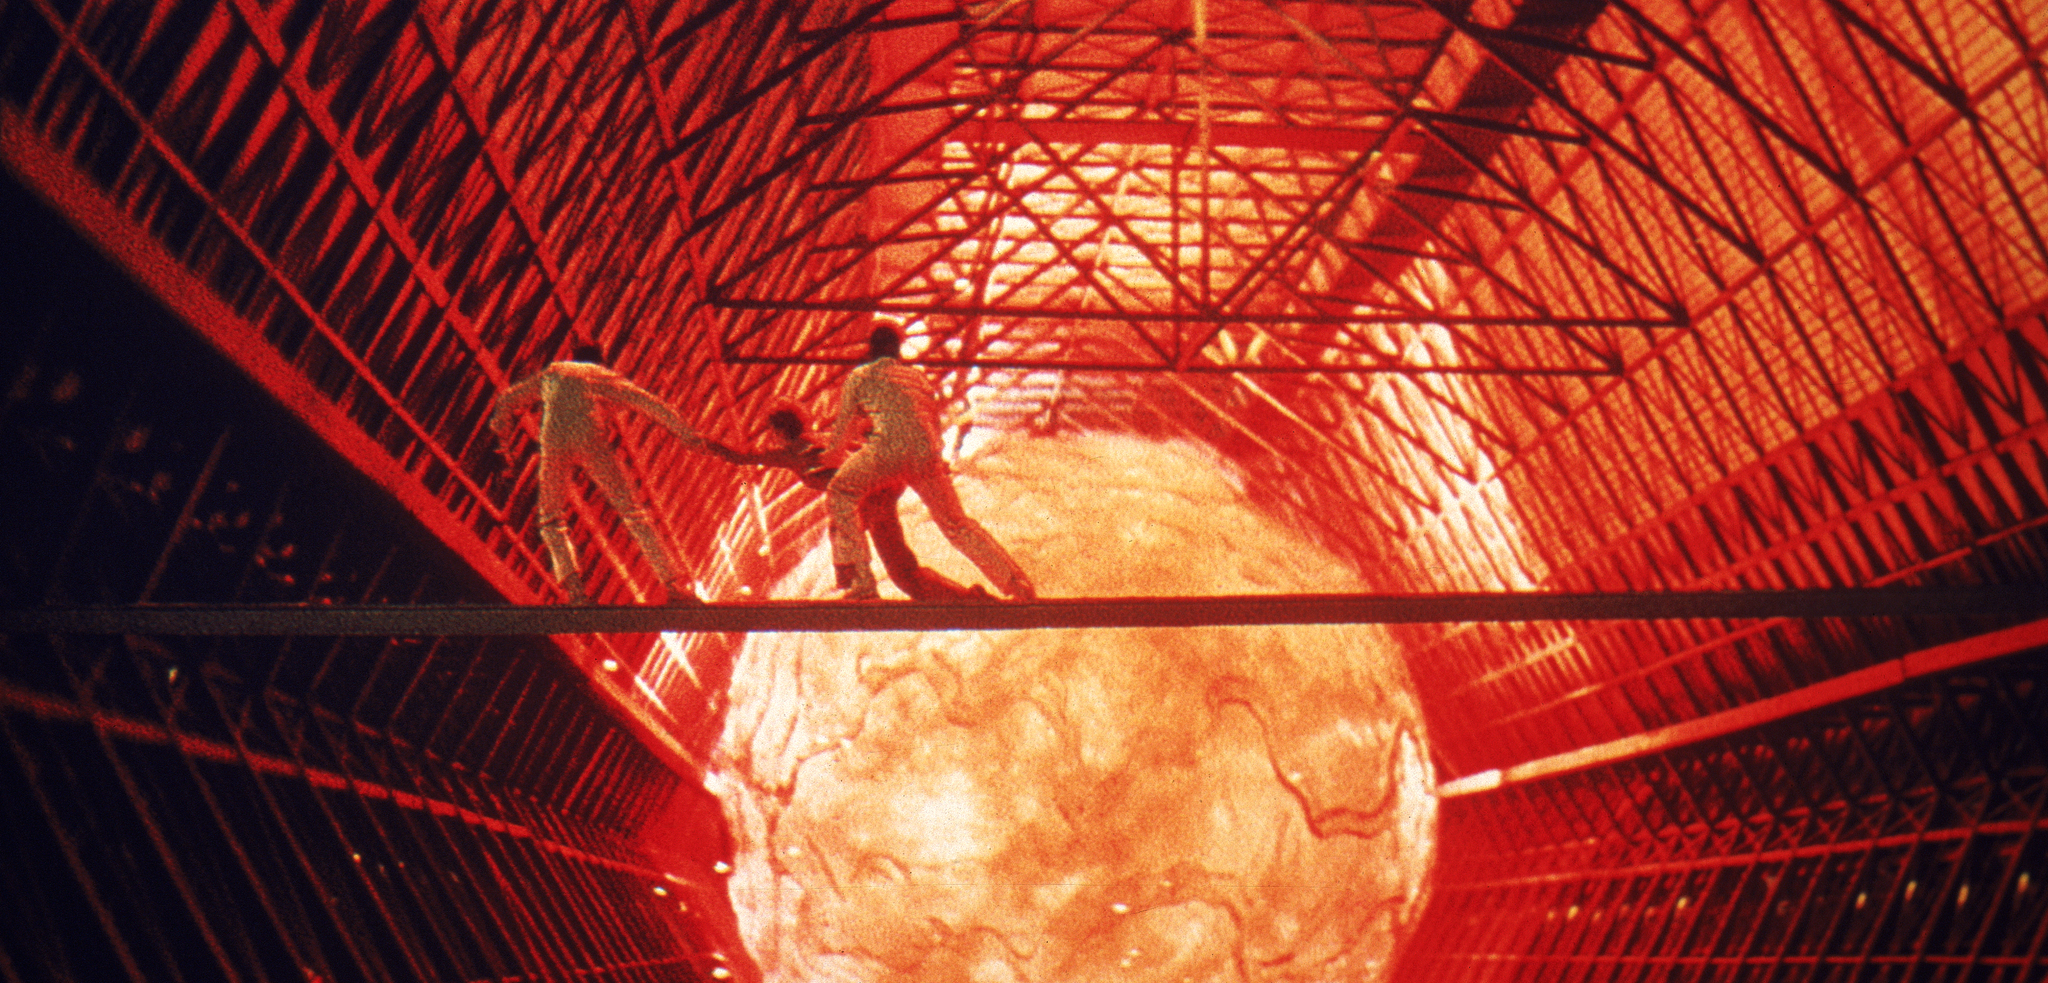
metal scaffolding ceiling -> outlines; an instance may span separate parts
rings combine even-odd
[[[1617,0],[770,3],[762,0],[496,2],[3,0],[0,4],[0,153],[13,173],[386,493],[506,601],[552,596],[532,532],[535,475],[483,434],[482,409],[507,382],[577,339],[596,340],[711,435],[748,443],[770,405],[822,408],[877,310],[906,320],[955,413],[956,434],[1104,429],[1197,439],[1222,451],[1263,506],[1296,520],[1392,592],[1640,592],[2042,584],[2048,573],[2048,6],[2008,0]],[[2000,627],[2004,621],[1771,619],[1422,625],[1402,629],[1446,778],[1515,768],[1735,711]],[[673,444],[636,429],[625,436],[709,594],[761,591],[794,563],[819,512],[796,487],[683,464]],[[1970,821],[1911,811],[1913,833],[1822,831],[1854,876],[1888,868],[1897,835],[1917,836],[1913,863],[1979,864]],[[1709,963],[1809,967],[1781,931],[1724,920],[1677,938],[1670,973]],[[1532,934],[1543,893],[1519,929],[1474,928],[1468,951],[1537,971],[1622,966],[1580,953],[1592,934]],[[653,680],[648,706],[687,704],[727,640],[707,635],[684,657],[645,638],[609,654]],[[1977,699],[1937,689],[1850,716],[1897,719],[1870,757],[1905,760],[1928,716],[1980,721]],[[2033,826],[1986,810],[1995,856],[2038,856],[2038,744],[1997,767]],[[650,580],[614,516],[585,508],[600,597],[631,602]],[[1754,843],[1641,832],[1613,833],[1654,864],[1728,866]],[[1921,923],[1912,961],[1936,947],[2014,980],[2038,967],[2040,945],[1984,963],[1987,943]],[[1685,758],[1689,796],[1735,796],[1746,751]],[[2037,709],[2031,675],[2003,670],[1955,686]],[[159,542],[164,585],[214,536],[176,528]],[[221,491],[204,457],[167,469],[195,503]],[[1502,863],[1552,864],[1556,845],[1502,841]],[[1902,784],[1871,810],[1915,810],[1926,797]],[[299,601],[372,599],[316,584]],[[2034,909],[2010,877],[1998,903]],[[37,582],[44,599],[100,601]]]

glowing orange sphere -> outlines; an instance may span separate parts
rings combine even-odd
[[[1402,662],[1374,628],[1292,627],[905,634],[755,636],[737,661],[729,720],[712,777],[741,848],[729,888],[750,948],[770,981],[1365,981],[1383,978],[1385,965],[1420,912],[1434,844],[1435,798],[1421,722]],[[966,507],[1012,550],[1047,597],[1357,590],[1356,576],[1326,552],[1248,506],[1228,467],[1191,447],[1104,436],[1008,441],[958,470]],[[965,582],[974,574],[906,498],[910,541],[927,564]],[[777,593],[816,597],[829,592],[828,560],[820,549]]]

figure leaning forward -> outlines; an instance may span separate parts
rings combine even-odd
[[[556,580],[573,604],[589,604],[568,527],[567,495],[575,466],[588,475],[636,541],[667,594],[667,604],[701,603],[667,542],[654,525],[637,490],[618,462],[618,452],[599,414],[599,401],[636,409],[663,426],[694,451],[710,452],[705,442],[670,405],[604,364],[600,348],[586,344],[573,347],[570,356],[507,388],[493,403],[489,425],[502,441],[508,439],[515,416],[536,403],[540,406],[538,496],[540,531]]]
[[[901,336],[892,326],[876,326],[870,338],[868,360],[851,373],[842,392],[839,412],[827,450],[836,455],[850,444],[863,424],[873,425],[864,446],[845,460],[827,487],[833,559],[838,580],[848,599],[867,599],[879,596],[860,516],[862,504],[876,491],[904,484],[917,493],[945,538],[977,567],[997,589],[1012,598],[1030,600],[1037,596],[1029,578],[987,531],[965,513],[952,484],[952,474],[944,458],[938,403],[931,384],[920,369],[900,362]]]

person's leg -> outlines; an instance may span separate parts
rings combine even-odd
[[[871,542],[873,549],[891,580],[906,592],[915,596],[911,589],[918,566],[917,558],[907,545],[897,511],[897,504],[906,486],[900,485],[886,485],[872,490],[860,502],[858,516]]]
[[[863,448],[845,461],[826,488],[833,561],[840,587],[847,589],[847,598],[862,599],[878,596],[869,561],[868,543],[860,521],[860,505],[876,487],[887,483],[886,463],[878,460],[872,449]]]
[[[993,596],[978,584],[971,586],[961,584],[930,568],[919,565],[912,573],[911,584],[903,588],[914,600],[930,602],[947,602],[967,600],[990,600]]]
[[[573,604],[587,603],[575,553],[567,527],[566,488],[572,473],[570,465],[573,455],[542,448],[538,467],[538,517],[539,531],[557,582]]]
[[[922,601],[950,601],[976,597],[977,592],[919,564],[918,559],[907,543],[898,514],[898,505],[905,486],[896,484],[875,489],[861,503],[859,515],[891,581],[912,599]]]
[[[953,487],[951,472],[943,461],[937,461],[919,471],[908,483],[924,503],[944,536],[1007,596],[1026,600],[1035,599],[1035,589],[1028,577],[998,542],[978,523],[966,515]]]
[[[665,538],[654,525],[637,492],[608,448],[585,453],[584,468],[639,546],[651,569],[664,588],[670,603],[697,600],[692,584],[682,576],[682,568]]]

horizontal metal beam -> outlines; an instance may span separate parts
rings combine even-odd
[[[1659,316],[1635,317],[1580,317],[1568,315],[1475,315],[1414,311],[1379,311],[1374,313],[1085,310],[1002,305],[923,303],[882,299],[814,300],[720,297],[710,299],[711,306],[729,310],[784,312],[826,312],[1045,321],[1050,320],[1156,324],[1289,325],[1435,324],[1476,327],[1527,327],[1587,329],[1683,329],[1691,326],[1685,317]]]
[[[1437,365],[1330,363],[1300,363],[1261,365],[1226,365],[1199,363],[1178,366],[1165,362],[1112,362],[1102,361],[982,358],[908,359],[906,363],[933,369],[986,369],[1124,374],[1187,374],[1308,375],[1466,375],[1470,376],[1561,377],[1617,376],[1623,373],[1620,367]],[[728,354],[722,360],[729,364],[781,365],[858,365],[866,360],[860,357],[790,356],[757,356]]]
[[[930,603],[887,601],[772,601],[680,606],[353,606],[153,605],[0,610],[0,631],[9,634],[104,634],[246,636],[568,635],[592,633],[913,631],[1308,624],[1360,624],[1691,619],[1930,617],[2010,617],[2048,614],[2048,587],[2003,585],[1947,588],[1892,587],[1772,591],[1602,593],[1269,594],[1190,597],[1058,598],[1030,602]]]
[[[1068,37],[1084,32],[1089,36],[1118,39],[1146,39],[1175,44],[1188,42],[1193,37],[1191,27],[1163,25],[1144,27],[1118,22],[1099,26],[1078,20],[1066,23],[1022,22],[997,22],[987,24],[980,29],[985,33],[1027,35],[1037,38]],[[1435,49],[1442,39],[1434,34],[1385,35],[1383,26],[1376,25],[1371,33],[1353,34],[1336,31],[1322,33],[1322,39],[1334,46],[1377,48],[1386,51],[1409,49]],[[1210,41],[1245,42],[1255,45],[1277,45],[1300,46],[1302,39],[1298,32],[1290,31],[1217,28],[1213,24],[1205,35]],[[1343,4],[1369,10],[1376,7],[1409,10],[1423,5],[1413,0]],[[1060,65],[1034,66],[1058,69]]]
[[[1038,142],[1089,147],[1151,145],[1189,149],[1200,145],[1200,128],[1195,122],[1132,120],[1029,120],[1017,121],[976,121],[957,128],[956,136],[961,142],[1016,146]],[[1301,150],[1341,156],[1364,154],[1377,145],[1384,128],[1290,126],[1213,123],[1207,131],[1211,147]],[[1393,123],[1394,113],[1387,112],[1388,124]]]

